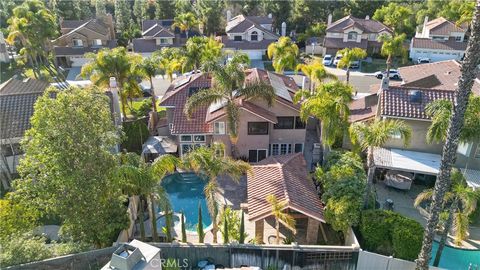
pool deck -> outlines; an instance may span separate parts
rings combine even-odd
[[[420,207],[414,207],[414,201],[418,194],[426,188],[425,186],[413,184],[410,190],[406,191],[396,189],[386,186],[382,181],[374,185],[374,190],[376,191],[378,199],[382,207],[386,199],[392,199],[394,203],[394,211],[411,218],[417,221],[424,226],[425,226],[427,222],[428,212],[424,209]],[[480,228],[478,227],[470,226],[469,231],[469,239],[463,242],[462,246],[459,248],[470,249],[480,249]],[[448,245],[456,247],[457,246],[453,243],[453,239],[449,234]],[[438,240],[441,238],[437,235],[436,239]]]

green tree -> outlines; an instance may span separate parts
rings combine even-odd
[[[182,210],[181,217],[181,234],[182,240],[180,240],[184,243],[188,242],[187,241],[186,229],[185,224],[185,216],[183,211]]]
[[[365,205],[368,206],[368,203],[373,179],[375,171],[374,156],[374,148],[381,147],[394,135],[399,134],[405,146],[409,144],[411,138],[412,132],[411,128],[401,120],[380,120],[376,119],[375,121],[368,124],[361,122],[357,122],[351,125],[349,129],[350,138],[354,146],[358,147],[367,152],[367,165],[368,169],[367,188],[365,201]]]
[[[220,222],[220,226],[223,226],[223,229],[221,231],[224,238],[225,240],[225,232],[229,233],[228,234],[228,238],[231,242],[231,240],[235,240],[239,242],[239,244],[241,239],[243,236],[243,242],[246,237],[245,228],[243,228],[243,233],[241,226],[242,226],[239,211],[234,210],[230,207],[229,206],[224,209],[222,214],[221,214],[223,218]],[[225,221],[227,221],[227,225],[225,225]]]
[[[294,1],[285,1],[265,0],[261,0],[262,9],[264,10],[264,14],[272,14],[273,18],[275,18],[274,23],[274,25],[273,25],[275,29],[280,29],[282,23],[287,21],[288,23],[292,8],[292,2]]]
[[[182,54],[177,56],[179,60],[182,64],[182,70],[183,72],[200,69],[201,65],[205,63],[212,62],[218,62],[220,57],[222,54],[222,50],[223,44],[216,40],[212,37],[206,37],[196,36],[188,39],[186,43],[185,48]]]
[[[155,18],[158,19],[170,19],[174,17],[174,6],[172,1],[156,0],[155,3]]]
[[[101,91],[95,88],[88,90],[73,87],[62,91],[51,88],[37,100],[31,122],[32,129],[27,130],[25,140],[21,142],[26,153],[18,168],[22,180],[14,181],[14,196],[25,205],[44,213],[57,215],[62,221],[62,231],[73,240],[92,244],[98,247],[109,246],[119,231],[127,227],[128,221],[124,200],[119,187],[108,175],[116,168],[115,156],[111,152],[119,141],[119,131],[112,122],[108,97]]]
[[[229,239],[229,227],[228,220],[226,215],[224,215],[223,225],[223,229],[222,233],[224,242],[224,244],[228,244],[230,242]]]
[[[276,241],[276,245],[280,244],[280,223],[284,224],[286,228],[290,230],[295,233],[295,219],[289,214],[285,212],[284,211],[285,208],[287,204],[287,202],[283,201],[278,201],[277,197],[273,194],[271,194],[266,197],[267,202],[270,204],[271,208],[271,215],[273,215],[275,219]]]
[[[409,36],[412,35],[415,30],[412,21],[414,21],[412,17],[413,16],[413,12],[411,8],[405,5],[399,3],[391,2],[387,5],[383,6],[375,11],[373,19],[377,20],[381,22],[392,29],[392,30],[396,35],[400,35],[403,33],[407,33]]]
[[[267,54],[270,59],[272,59],[272,64],[274,68],[276,73],[283,73],[286,68],[294,69],[296,65],[299,52],[298,46],[288,37],[280,37],[278,41],[270,44],[267,49]]]
[[[173,30],[177,27],[182,31],[186,33],[186,37],[188,40],[189,36],[189,32],[190,30],[198,25],[198,22],[195,16],[192,12],[187,12],[189,13],[184,13],[180,14],[174,18],[174,22],[172,25]]]
[[[240,224],[239,233],[239,242],[240,244],[244,244],[245,237],[246,235],[245,230],[245,226],[244,213],[242,209],[242,211]]]
[[[95,13],[97,18],[101,17],[106,15],[106,5],[105,0],[95,0]]]
[[[235,160],[229,157],[217,155],[217,149],[225,147],[219,143],[211,147],[199,147],[194,149],[183,157],[183,163],[185,167],[194,171],[209,181],[204,188],[204,192],[206,197],[207,205],[211,217],[213,228],[212,226],[213,242],[217,244],[218,220],[219,211],[217,202],[215,196],[218,190],[218,185],[217,178],[221,176],[229,176],[233,181],[238,182],[241,176],[250,171],[251,169],[249,164],[240,160]]]
[[[16,237],[12,237],[2,244],[2,249],[0,253],[0,260],[2,263],[2,267],[17,265],[30,262],[43,260],[52,257],[52,253],[51,249],[47,248],[45,244],[45,239],[40,237],[34,237],[30,235],[24,235]]]
[[[438,266],[444,246],[445,246],[448,235],[453,224],[453,228],[455,243],[457,245],[462,245],[462,241],[468,239],[469,216],[474,212],[477,206],[477,201],[480,197],[480,193],[475,191],[467,185],[465,178],[459,170],[454,169],[451,176],[452,185],[451,189],[445,195],[443,205],[443,209],[448,212],[448,217],[443,226],[443,231],[441,235],[441,239],[439,245],[434,261],[433,265]],[[433,189],[427,189],[418,194],[413,205],[416,207],[423,202],[430,201],[433,195]]]
[[[387,57],[386,63],[387,67],[387,74],[390,74],[390,70],[394,57],[401,57],[404,62],[407,56],[407,51],[404,46],[404,43],[406,36],[405,34],[398,35],[396,36],[392,36],[388,34],[383,34],[378,37],[378,42],[382,42],[381,53],[383,56]]]
[[[148,10],[148,1],[140,0],[134,0],[133,10],[133,14],[135,18],[135,21],[139,27],[142,27],[142,24],[143,20],[148,19],[147,8]]]
[[[309,90],[312,91],[315,89],[315,85],[317,84],[321,84],[325,79],[333,79],[333,80],[337,79],[337,77],[326,70],[325,67],[321,61],[317,59],[316,59],[311,62],[307,64],[298,64],[296,68],[297,71],[300,70],[310,79],[310,86]]]
[[[464,124],[465,114],[467,110],[474,80],[476,79],[476,71],[480,61],[479,54],[480,56],[480,5],[477,0],[476,5],[474,18],[471,27],[471,35],[469,39],[464,59],[461,64],[461,73],[455,95],[456,101],[447,131],[445,143],[443,147],[442,156],[439,172],[435,183],[434,192],[430,209],[430,215],[428,219],[421,251],[416,262],[416,268],[424,270],[428,269],[428,265],[430,260],[432,245],[434,235],[444,197],[450,186],[450,179],[452,167],[456,160],[456,153]]]
[[[203,34],[210,35],[216,35],[217,32],[223,31],[222,23],[224,6],[224,0],[196,0],[194,8],[197,14],[197,17],[203,30]]]
[[[346,68],[346,79],[347,85],[349,82],[350,74],[350,70],[351,66],[355,61],[359,61],[367,57],[367,53],[364,49],[358,48],[345,48],[343,49],[338,51],[337,54],[342,56],[337,65],[337,68]]]
[[[115,14],[115,24],[117,32],[121,33],[129,28],[129,25],[132,19],[131,14],[131,9],[127,0],[115,0],[114,2]]]
[[[82,19],[81,14],[82,16],[82,11],[81,2],[79,1],[75,1],[59,0],[55,6],[55,10],[54,11],[57,17],[62,18],[68,20],[78,20]]]
[[[150,86],[150,93],[152,97],[152,107],[154,112],[157,113],[156,95],[154,89],[152,78],[156,76],[155,75],[161,71],[160,66],[156,60],[155,57],[146,58],[148,57],[142,59],[142,61],[139,66],[144,76],[145,77],[149,80]]]
[[[225,100],[225,106],[227,114],[228,124],[232,155],[236,157],[236,144],[238,137],[238,127],[240,119],[239,106],[237,102],[238,98],[259,98],[265,101],[271,107],[276,97],[275,91],[272,87],[261,82],[253,82],[245,83],[245,67],[249,60],[247,56],[243,54],[237,54],[227,63],[223,66],[217,62],[210,62],[205,65],[206,70],[211,73],[216,83],[212,87],[211,89],[200,91],[187,99],[184,110],[187,117],[191,117],[194,112],[202,106],[207,106]]]
[[[175,14],[181,14],[191,12],[193,12],[193,6],[190,0],[175,0],[174,2],[175,10]]]
[[[124,116],[127,116],[126,109],[127,103],[127,99],[135,96],[141,93],[137,80],[140,74],[139,73],[140,69],[137,68],[137,64],[141,61],[141,56],[137,54],[128,53],[124,47],[118,47],[113,49],[101,49],[97,54],[91,53],[86,54],[86,57],[91,59],[91,61],[83,66],[80,75],[83,77],[89,77],[93,84],[102,87],[109,87],[110,79],[112,77],[116,78],[117,82],[117,86],[119,90],[121,98],[122,112]]]
[[[162,50],[154,52],[152,57],[158,62],[160,66],[160,70],[166,74],[170,81],[174,80],[173,79],[173,74],[176,72],[182,71],[182,51],[177,48],[162,48]]]
[[[199,202],[198,209],[198,217],[197,232],[199,240],[199,243],[203,243],[205,235],[203,227],[202,212],[201,204]]]
[[[34,209],[29,208],[25,205],[18,202],[7,195],[9,198],[0,200],[0,220],[2,221],[0,224],[0,245],[5,246],[5,242],[11,237],[25,233],[33,229],[36,224],[39,217],[40,213]]]
[[[294,102],[301,102],[300,116],[305,122],[312,115],[320,120],[321,132],[321,140],[324,147],[324,153],[326,153],[328,148],[332,146],[335,142],[343,137],[347,130],[350,110],[348,106],[352,100],[353,88],[349,85],[339,81],[334,81],[318,85],[313,93],[305,90],[298,91],[295,95]]]

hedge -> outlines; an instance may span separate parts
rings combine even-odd
[[[367,210],[362,212],[360,227],[360,232],[363,240],[361,245],[367,250],[387,255],[392,255],[397,258],[412,260],[416,259],[421,248],[423,237],[423,226],[414,220],[403,216],[395,212],[376,209],[378,210]]]

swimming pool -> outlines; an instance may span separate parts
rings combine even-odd
[[[202,221],[204,229],[205,229],[212,224],[208,210],[205,197],[203,190],[206,182],[194,173],[175,173],[163,179],[162,184],[169,196],[173,209],[175,213],[180,213],[183,211],[185,215],[186,224],[186,229],[190,231],[196,231],[198,222],[198,206],[200,202],[202,213]]]
[[[472,269],[476,269],[475,266],[476,264],[480,268],[480,250],[470,250],[454,248],[449,246],[445,246],[443,250],[439,264],[439,267],[442,268],[452,270],[461,270],[465,269],[465,270],[469,269],[469,265],[472,264]],[[432,264],[438,248],[438,242],[434,242],[432,250],[432,258],[430,264]]]

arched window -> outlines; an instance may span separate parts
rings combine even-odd
[[[357,40],[357,32],[352,31],[348,33],[348,40]]]
[[[258,39],[258,33],[255,31],[254,30],[251,34],[251,41],[257,41]]]

